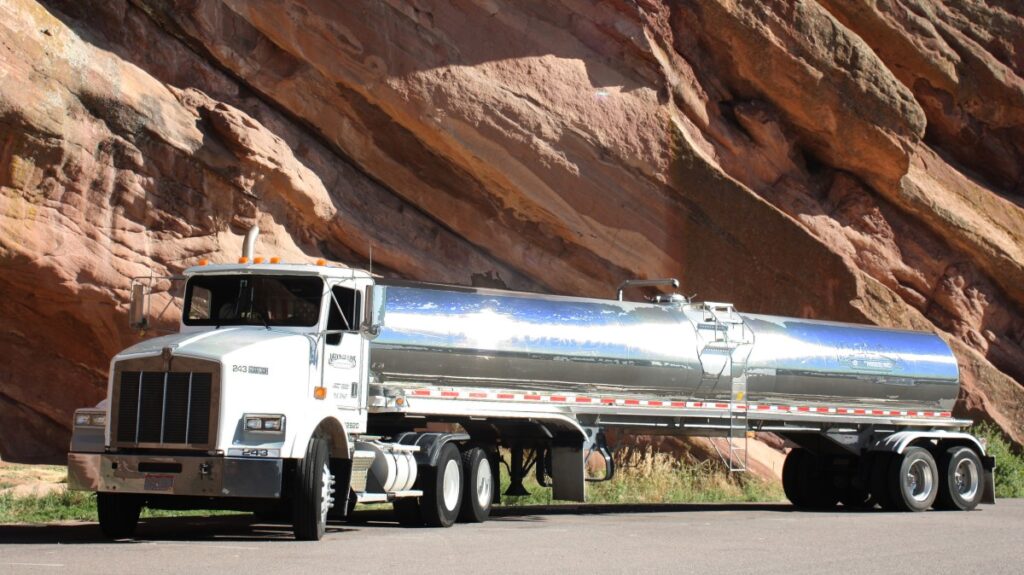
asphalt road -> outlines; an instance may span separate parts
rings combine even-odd
[[[451,529],[401,528],[384,511],[357,512],[360,523],[333,525],[323,542],[295,542],[283,527],[256,523],[249,516],[153,519],[141,524],[136,541],[104,542],[95,523],[36,526],[0,526],[0,574],[72,573],[77,574],[243,573],[253,575],[276,573],[567,573],[756,573],[760,575],[814,573],[987,574],[1024,572],[1024,500],[1006,500],[970,513],[796,512],[786,505],[670,505],[508,509],[483,525],[457,525]]]

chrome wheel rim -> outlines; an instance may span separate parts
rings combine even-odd
[[[460,487],[460,465],[456,460],[452,459],[447,462],[443,471],[442,486],[443,502],[446,510],[453,511],[458,504]]]
[[[325,463],[322,469],[322,476],[320,520],[320,524],[326,524],[327,517],[329,510],[333,507],[334,479],[329,469],[329,465]]]
[[[923,460],[919,459],[912,462],[905,477],[905,486],[908,494],[917,502],[923,502],[927,500],[933,491],[934,479],[931,467]]]
[[[481,509],[487,509],[490,505],[492,496],[493,478],[489,463],[486,459],[480,461],[477,471],[476,492],[477,500]]]
[[[959,496],[968,501],[973,500],[977,494],[979,485],[977,464],[972,460],[966,458],[959,461],[954,469],[953,486]]]

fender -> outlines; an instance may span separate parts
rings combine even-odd
[[[414,453],[417,465],[437,466],[440,452],[443,446],[452,442],[462,442],[470,440],[470,435],[466,433],[423,432],[405,432],[395,438],[396,443],[404,445],[414,445],[420,447],[420,451]]]
[[[875,452],[903,453],[907,447],[919,440],[928,440],[935,439],[947,445],[962,445],[976,449],[983,467],[983,491],[981,503],[995,504],[995,488],[994,481],[995,459],[987,455],[984,446],[977,438],[970,434],[962,432],[936,431],[902,431],[888,435],[869,447],[868,451]]]
[[[305,456],[307,446],[311,437],[318,434],[330,440],[331,448],[330,458],[335,459],[351,459],[351,441],[342,421],[332,415],[328,415],[315,424],[309,423],[295,430],[282,452],[282,457],[287,458],[300,459]]]
[[[976,449],[980,457],[984,458],[986,454],[985,448],[979,440],[969,433],[936,430],[934,431],[902,431],[887,435],[869,447],[867,451],[878,452],[888,452],[898,454],[902,454],[906,448],[916,441],[924,439],[928,440],[933,439],[946,443],[967,445]]]

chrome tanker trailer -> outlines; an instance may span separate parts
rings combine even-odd
[[[733,471],[746,467],[746,439],[755,432],[777,433],[792,445],[782,473],[786,494],[797,507],[869,506],[916,511],[932,508],[968,509],[993,500],[992,461],[977,438],[961,430],[971,423],[950,416],[959,386],[957,364],[947,345],[934,334],[812,320],[738,313],[730,304],[692,301],[667,293],[643,302],[623,301],[624,288],[678,283],[671,279],[625,282],[615,299],[603,300],[478,288],[380,280],[360,270],[323,265],[281,263],[253,256],[254,232],[239,263],[212,265],[204,261],[186,271],[180,332],[144,341],[113,357],[105,403],[76,412],[69,466],[69,486],[97,492],[101,527],[113,538],[132,534],[142,507],[254,510],[292,522],[297,538],[319,539],[330,517],[344,517],[356,502],[392,502],[401,524],[442,526],[486,519],[499,494],[500,452],[508,452],[512,494],[523,493],[522,479],[531,469],[556,498],[583,501],[586,482],[613,478],[615,461],[605,442],[605,432],[712,436]],[[133,285],[132,324],[146,327],[150,278]],[[592,478],[585,463],[589,457],[604,458],[605,472]]]

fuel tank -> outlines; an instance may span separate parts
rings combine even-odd
[[[370,339],[370,369],[381,382],[590,393],[649,395],[695,400],[729,398],[733,378],[745,378],[748,401],[951,409],[959,388],[958,365],[949,348],[936,334],[814,320],[737,313],[727,304],[649,303],[594,299],[391,281],[370,287],[364,332]]]

